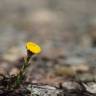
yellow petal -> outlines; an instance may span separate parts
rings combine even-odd
[[[35,54],[39,54],[41,51],[41,50],[40,46],[35,43],[31,42],[27,42],[26,45],[26,49]]]

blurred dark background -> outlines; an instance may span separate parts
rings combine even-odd
[[[69,58],[62,63],[71,64],[90,64],[95,65],[96,63],[96,12],[96,0],[0,0],[0,56],[6,60],[12,61],[16,60],[16,58],[24,55],[25,53],[25,42],[30,41],[36,42],[37,43],[42,47],[42,51],[41,56],[43,56],[52,59],[56,58],[59,56],[64,56]],[[84,66],[80,68],[82,69],[83,68],[87,69]]]

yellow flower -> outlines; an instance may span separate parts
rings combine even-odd
[[[42,51],[41,50],[40,46],[35,43],[31,42],[27,42],[26,44],[26,48],[28,52],[29,51],[33,54],[38,54]]]

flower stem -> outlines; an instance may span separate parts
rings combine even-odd
[[[21,84],[24,77],[26,68],[29,66],[29,63],[31,56],[30,57],[26,57],[24,60],[24,63],[21,69],[20,68],[20,73],[17,75],[15,84],[14,88],[15,87],[21,86],[19,85]]]

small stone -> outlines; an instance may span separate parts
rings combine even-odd
[[[13,68],[10,72],[9,74],[11,75],[15,75],[15,77],[18,73],[19,75],[20,70],[16,68]]]

